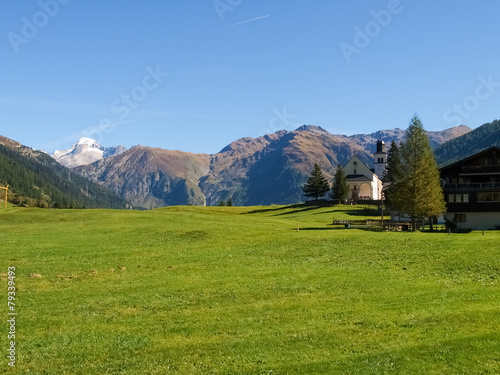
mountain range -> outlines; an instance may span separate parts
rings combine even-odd
[[[220,201],[231,198],[236,205],[290,204],[303,201],[301,187],[316,162],[320,165],[327,178],[331,179],[338,164],[344,165],[355,154],[369,166],[373,166],[373,154],[378,138],[387,142],[403,140],[405,131],[400,129],[383,130],[370,134],[361,134],[350,136],[334,135],[319,126],[305,125],[293,131],[283,130],[257,138],[243,138],[231,143],[215,154],[197,154],[140,146],[136,146],[117,155],[102,158],[94,163],[76,166],[73,170],[88,179],[103,185],[135,206],[148,209],[169,205],[191,204],[196,205],[217,205]],[[442,131],[428,132],[431,145],[435,147],[471,131],[467,126],[462,125]],[[74,160],[78,160],[78,150],[69,150]]]
[[[326,176],[330,179],[339,163],[343,165],[355,154],[371,168],[377,140],[382,139],[388,144],[393,140],[399,142],[403,140],[405,131],[400,129],[383,130],[370,134],[361,134],[349,136],[331,134],[319,126],[305,125],[293,131],[283,130],[257,138],[243,138],[231,143],[215,154],[198,154],[139,146],[127,150],[124,146],[105,148],[92,139],[86,138],[79,140],[71,149],[54,153],[54,157],[73,168],[66,168],[47,154],[22,145],[15,141],[0,136],[0,185],[10,184],[9,201],[44,207],[143,208],[147,209],[169,205],[191,204],[196,205],[216,205],[222,200],[232,199],[236,205],[283,204],[296,203],[304,200],[301,187],[312,169],[314,163],[319,163]],[[500,121],[496,120],[472,130],[464,125],[437,132],[427,132],[439,165],[443,166],[494,145],[500,146]]]

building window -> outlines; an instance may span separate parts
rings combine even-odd
[[[448,203],[469,203],[469,194],[448,194]]]
[[[500,202],[500,192],[479,192],[477,195],[477,201],[480,202],[484,203],[485,202]]]
[[[454,218],[454,222],[459,223],[465,223],[466,221],[466,214],[460,214],[456,213]]]

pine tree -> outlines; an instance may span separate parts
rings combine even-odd
[[[318,198],[323,196],[327,193],[330,188],[328,181],[324,176],[320,167],[316,162],[310,176],[305,183],[302,188],[303,192],[306,197],[314,197],[316,201]]]
[[[330,194],[330,199],[335,200],[333,201],[338,201],[339,204],[346,201],[349,191],[349,186],[347,183],[345,173],[343,169],[339,163],[337,169],[334,179],[332,188]]]
[[[387,205],[394,211],[400,211],[401,199],[405,199],[398,192],[398,186],[405,177],[402,168],[400,151],[395,141],[392,141],[388,152],[386,169],[383,177],[383,181],[385,186],[384,195]]]
[[[225,200],[221,200],[218,205],[219,206],[225,206],[226,205],[224,201]]]
[[[226,206],[233,206],[233,203],[232,198],[229,198],[226,204]]]
[[[416,230],[416,223],[418,219],[430,218],[442,214],[446,208],[440,179],[439,170],[426,134],[420,119],[415,115],[411,120],[405,135],[405,139],[401,146],[401,165],[404,172],[404,177],[401,181],[396,183],[396,195],[405,199],[397,199],[398,205],[401,205],[400,209],[411,217],[413,226],[413,230]]]

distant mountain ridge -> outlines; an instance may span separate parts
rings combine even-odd
[[[105,148],[98,144],[97,141],[87,137],[82,137],[69,149],[64,151],[60,150],[56,150],[51,156],[60,163],[65,166],[70,168],[82,165],[86,165],[111,156],[119,155],[127,150],[124,146],[109,147]]]
[[[238,205],[288,204],[303,201],[301,187],[315,163],[319,163],[327,177],[331,179],[338,164],[344,165],[352,156],[357,155],[369,166],[373,165],[373,154],[378,138],[388,142],[394,140],[399,143],[404,137],[405,131],[400,129],[384,130],[369,134],[361,134],[350,136],[332,134],[320,127],[312,125],[304,125],[293,131],[282,130],[257,138],[243,138],[229,144],[218,153],[212,155],[191,153],[136,146],[118,155],[74,168],[76,172],[93,181],[101,183],[134,205],[148,209],[173,204],[213,205],[230,198]],[[464,125],[442,131],[428,133],[431,144],[435,147],[453,138],[466,133],[472,130]]]

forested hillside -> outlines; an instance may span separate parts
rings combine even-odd
[[[91,182],[69,170],[44,153],[35,151],[14,142],[5,142],[5,137],[0,144],[0,184],[4,186],[9,183],[9,201],[18,204],[25,204],[31,206],[62,208],[126,208],[126,202],[112,193],[104,187]]]
[[[496,120],[494,121],[483,125],[468,133],[444,143],[435,150],[436,159],[441,166],[447,165],[483,150],[492,146],[496,146],[500,147],[500,120]]]

